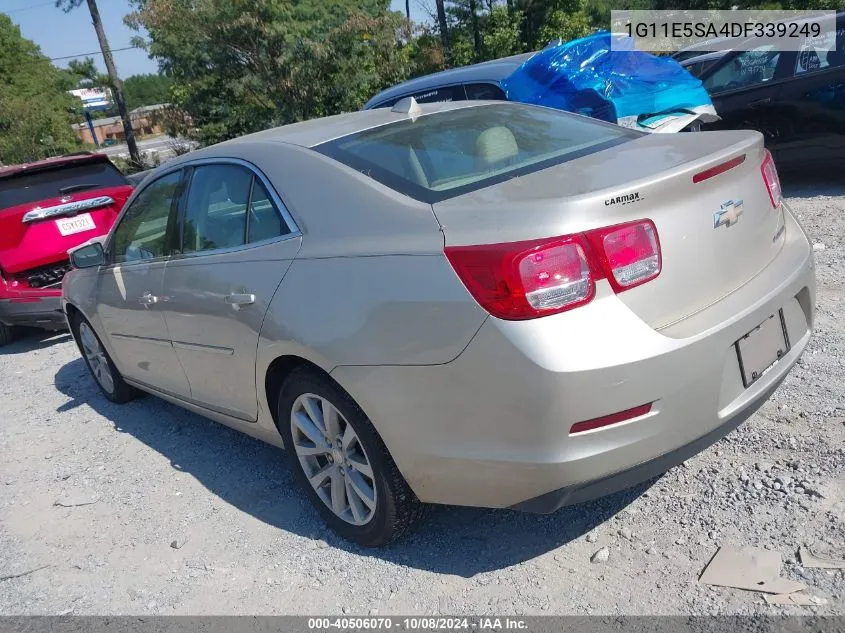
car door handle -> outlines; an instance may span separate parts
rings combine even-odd
[[[749,107],[752,108],[760,107],[760,106],[768,104],[771,102],[771,97],[761,98],[762,99],[755,100],[749,103]]]
[[[250,305],[255,302],[255,294],[243,294],[237,293],[228,295],[225,298],[226,303],[236,306],[241,306]]]
[[[145,306],[149,306],[157,303],[159,299],[158,297],[153,295],[149,292],[148,292],[138,298],[138,303]]]

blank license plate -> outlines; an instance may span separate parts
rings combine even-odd
[[[61,235],[66,236],[91,230],[97,228],[89,212],[72,217],[63,218],[56,220],[56,225]]]
[[[789,350],[789,343],[785,328],[782,311],[779,311],[736,342],[737,353],[744,386],[747,388],[755,382]]]

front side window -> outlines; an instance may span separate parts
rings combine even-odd
[[[143,189],[122,217],[112,239],[113,263],[124,263],[154,259],[170,255],[169,236],[175,223],[176,206],[181,190],[182,171],[176,171],[160,178]]]
[[[773,79],[782,53],[776,50],[774,44],[769,44],[745,51],[733,57],[703,81],[704,87],[711,93],[738,89],[762,84]]]
[[[616,126],[575,116],[558,110],[522,104],[509,103],[482,105],[434,113],[363,131],[322,144],[314,149],[356,169],[400,192],[425,202],[436,202],[500,182],[512,177],[529,173],[638,138],[641,133]]]

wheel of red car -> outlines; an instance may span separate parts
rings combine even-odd
[[[0,323],[0,347],[8,344],[12,342],[13,338],[13,332],[12,328],[4,324]]]
[[[102,393],[111,401],[120,404],[127,402],[135,398],[140,392],[126,383],[112,361],[90,323],[78,314],[72,320],[73,333],[80,350],[90,371]]]

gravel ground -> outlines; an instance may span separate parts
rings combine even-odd
[[[512,512],[435,507],[426,522],[402,542],[381,551],[366,551],[343,542],[324,530],[315,512],[294,487],[284,453],[149,396],[121,407],[99,396],[69,336],[33,334],[0,353],[0,577],[47,566],[24,576],[0,581],[1,614],[438,614],[712,614],[845,613],[845,571],[805,569],[797,562],[796,549],[807,543],[824,552],[845,554],[845,325],[844,187],[827,191],[817,186],[792,187],[790,200],[818,249],[818,328],[806,354],[773,398],[737,432],[650,485],[541,518]],[[756,546],[780,551],[784,562],[782,576],[802,582],[827,603],[817,607],[773,607],[757,593],[701,585],[696,579],[719,545]]]

